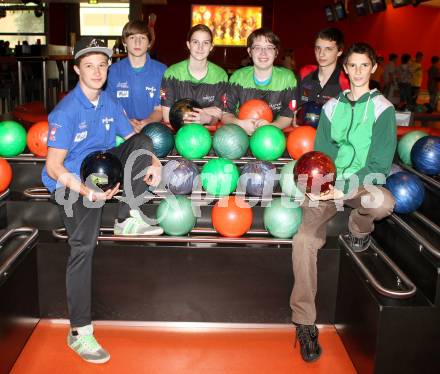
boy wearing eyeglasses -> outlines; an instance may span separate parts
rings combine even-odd
[[[160,90],[162,78],[167,66],[149,57],[148,51],[153,40],[153,37],[150,30],[145,22],[139,20],[128,22],[124,27],[122,33],[122,41],[127,50],[128,57],[112,65],[109,71],[106,90],[112,94],[123,106],[132,125],[136,132],[140,132],[147,124],[154,122],[160,122],[162,119],[162,112],[160,102]]]
[[[282,129],[290,125],[296,107],[297,81],[292,71],[282,67],[274,66],[274,62],[278,54],[280,43],[278,36],[268,29],[263,28],[252,31],[247,40],[247,51],[254,65],[242,68],[234,72],[230,79],[226,90],[225,105],[225,112],[222,118],[222,123],[234,123],[241,127],[250,135],[259,127],[270,124],[266,119],[238,119],[237,114],[241,105],[252,99],[261,99],[268,103],[272,110],[274,120],[271,124]]]

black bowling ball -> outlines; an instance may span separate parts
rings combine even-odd
[[[177,101],[173,104],[170,110],[169,115],[169,119],[170,123],[176,132],[185,124],[184,117],[187,112],[192,112],[194,108],[200,108],[200,105],[193,99],[186,98]]]
[[[84,159],[81,165],[80,173],[81,179],[88,187],[92,188],[96,187],[96,191],[100,189],[104,191],[114,188],[118,183],[122,182],[123,176],[123,168],[121,162],[117,157],[110,153],[97,151],[90,154]]]

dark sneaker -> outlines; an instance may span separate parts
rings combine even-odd
[[[316,325],[306,325],[296,324],[296,333],[295,348],[298,340],[300,344],[300,349],[301,355],[304,361],[309,362],[316,361],[320,357],[322,350],[318,342],[319,331]]]
[[[359,237],[354,236],[351,232],[349,232],[347,238],[349,244],[351,248],[354,252],[361,252],[366,250],[370,247],[371,238],[369,234],[361,238]]]

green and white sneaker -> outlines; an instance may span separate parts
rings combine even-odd
[[[67,338],[67,343],[70,348],[74,351],[84,360],[90,363],[99,364],[103,364],[110,360],[110,354],[105,350],[101,346],[94,337],[93,332],[93,325],[87,325],[70,331]]]
[[[126,219],[120,223],[115,219],[114,231],[114,235],[133,236],[148,236],[163,235],[163,228],[156,226],[152,226],[147,223],[143,220],[139,211],[137,210],[130,210],[130,217]]]

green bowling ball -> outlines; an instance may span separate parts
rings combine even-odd
[[[239,177],[239,171],[236,165],[229,160],[222,158],[214,159],[207,162],[203,167],[201,173],[201,182],[204,190],[214,196],[227,196],[236,189]]]
[[[117,147],[126,141],[125,140],[124,138],[120,136],[116,136],[116,142],[115,146]]]
[[[216,154],[220,157],[228,159],[238,159],[245,155],[249,146],[249,138],[245,131],[239,126],[234,124],[228,124],[220,127],[215,133],[213,139],[213,148]]]
[[[264,209],[263,220],[265,228],[272,236],[285,239],[293,237],[297,232],[300,226],[302,219],[302,210],[300,206],[292,200],[288,198],[277,198],[272,200],[270,205]]]
[[[26,131],[22,125],[14,121],[9,120],[0,122],[0,157],[11,157],[16,156],[22,153],[26,146]]]
[[[191,200],[184,196],[175,195],[167,198],[160,203],[156,214],[159,226],[163,228],[164,232],[168,235],[179,236],[188,234],[194,227],[196,223],[196,218],[193,211]]]
[[[257,159],[261,160],[270,161],[278,159],[283,153],[285,149],[286,145],[286,139],[284,133],[280,129],[275,126],[271,125],[267,125],[258,128],[251,137],[250,142],[250,148],[253,154]]]
[[[403,163],[409,166],[412,166],[411,157],[411,151],[414,145],[419,139],[429,135],[425,132],[421,131],[412,131],[402,136],[398,143],[397,150],[399,157]]]
[[[175,143],[177,151],[181,156],[187,159],[198,159],[203,157],[207,155],[211,148],[212,142],[211,136],[208,130],[201,124],[192,123],[185,125],[179,129],[176,135]]]
[[[280,175],[280,184],[282,192],[287,196],[292,198],[296,198],[298,200],[302,199],[304,193],[299,189],[298,189],[294,180],[294,175],[293,171],[296,161],[297,160],[292,160],[286,164],[281,168]]]

